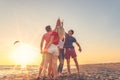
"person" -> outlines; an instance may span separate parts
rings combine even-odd
[[[77,41],[75,37],[71,36],[75,33],[74,32],[72,29],[68,31],[68,34],[66,33],[64,46],[65,50],[65,56],[67,63],[67,65],[68,73],[71,74],[70,67],[70,57],[72,57],[75,63],[78,73],[79,75],[79,65],[77,60],[77,56],[74,48],[73,43],[77,43],[76,44],[79,48],[80,53],[82,50],[80,45]]]
[[[60,17],[57,21],[57,22],[56,26],[60,27],[58,29],[59,38],[60,36],[58,47],[59,45],[59,54],[58,58],[59,60],[58,71],[58,75],[61,76],[63,74],[61,74],[63,69],[64,61],[64,48],[65,36],[65,32],[63,26],[63,22],[60,21]]]
[[[54,79],[56,79],[58,75],[57,72],[57,61],[59,53],[58,48],[57,46],[59,41],[59,37],[57,31],[57,29],[56,29],[52,32],[50,40],[46,48],[46,50],[49,54],[50,55],[49,60],[50,60],[52,64],[53,78]]]
[[[57,67],[57,61],[59,53],[59,40],[63,39],[64,34],[64,30],[61,24],[60,19],[58,19],[56,25],[55,30],[52,32],[50,41],[49,42],[46,48],[47,51],[51,57],[50,58],[51,62],[52,60],[51,64],[52,62],[52,67],[53,79],[56,80],[58,76]]]
[[[49,25],[45,27],[47,33],[46,33],[43,36],[40,44],[40,50],[42,54],[42,60],[40,65],[40,68],[39,68],[39,74],[38,74],[38,77],[37,80],[39,80],[42,74],[42,71],[43,71],[44,67],[45,64],[47,64],[48,62],[46,62],[46,56],[48,56],[47,53],[44,51],[44,48],[46,47],[50,40],[50,37],[52,32],[51,26]],[[45,41],[45,47],[43,46]],[[50,71],[50,69],[48,69],[48,73]],[[46,63],[45,62],[46,62]]]

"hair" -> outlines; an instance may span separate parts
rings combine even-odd
[[[71,30],[72,34],[74,34],[74,30],[71,29],[70,32]]]
[[[65,36],[65,31],[63,27],[59,26],[58,28],[57,26],[57,31],[60,39],[61,39],[62,41]]]
[[[51,26],[49,25],[45,27],[46,31],[49,32],[51,30]]]

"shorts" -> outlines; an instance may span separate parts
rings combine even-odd
[[[58,56],[59,55],[59,51],[57,45],[51,44],[50,47],[49,47],[47,52],[53,55]]]
[[[75,58],[77,56],[74,48],[66,48],[65,58],[68,59],[70,59],[70,57]]]

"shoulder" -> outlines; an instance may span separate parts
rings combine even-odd
[[[48,32],[44,34],[44,36],[52,34],[52,32]]]
[[[54,31],[53,30],[51,34],[53,35],[58,34],[58,33]]]
[[[44,37],[48,34],[46,33],[42,35],[44,36],[42,37]]]
[[[44,38],[50,35],[52,33],[46,32],[48,33],[43,34],[43,38]]]
[[[65,36],[69,36],[66,32],[65,35]]]
[[[77,39],[73,36],[70,36],[75,39]]]
[[[74,41],[75,42],[76,42],[76,38],[72,36],[71,36]]]

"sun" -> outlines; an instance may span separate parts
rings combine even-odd
[[[20,64],[22,66],[26,66],[26,65],[31,63],[35,61],[37,59],[38,55],[36,55],[36,52],[34,48],[29,45],[24,43],[20,43],[20,44],[15,45],[15,47],[12,57],[13,61],[17,64]]]

